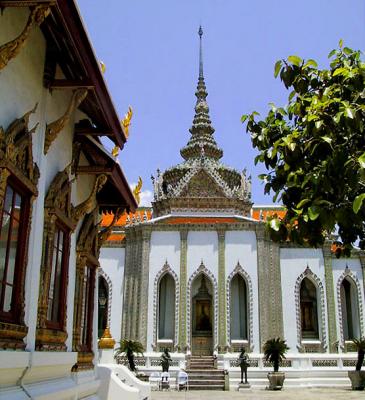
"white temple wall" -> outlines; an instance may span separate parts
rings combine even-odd
[[[124,278],[125,258],[125,247],[112,248],[104,247],[101,250],[99,259],[100,265],[103,271],[102,276],[107,276],[110,280],[112,284],[112,300],[110,314],[110,329],[112,337],[118,342],[121,340],[121,327],[122,319],[123,297]]]
[[[297,280],[301,274],[305,271],[308,266],[313,273],[318,277],[323,286],[325,296],[325,279],[324,262],[322,250],[318,249],[280,248],[280,255],[281,276],[282,288],[283,315],[284,329],[284,336],[290,349],[290,353],[298,353],[297,346],[301,344],[298,342],[297,317],[297,310],[295,290]],[[324,310],[324,319],[322,316],[321,301],[317,296],[318,310],[319,330],[321,338],[322,326],[323,326],[327,335],[327,309]],[[326,306],[326,299],[324,298],[324,303]],[[316,293],[319,293],[318,288]]]
[[[154,311],[156,291],[155,282],[157,276],[166,262],[167,262],[172,271],[177,275],[178,279],[180,279],[180,231],[152,231],[151,235],[150,244],[149,269],[148,301],[148,314],[147,337],[147,349],[149,352],[152,348],[151,346],[154,340]]]
[[[202,262],[208,270],[212,272],[218,280],[218,234],[214,231],[189,231],[187,239],[187,279],[189,280],[190,276],[196,271]]]
[[[357,300],[359,308],[360,323],[360,327],[363,337],[365,334],[365,329],[364,316],[361,312],[361,310],[364,310],[364,290],[362,270],[361,264],[359,258],[342,258],[338,259],[332,259],[334,293],[336,309],[336,319],[337,337],[341,344],[343,339],[343,335],[341,326],[340,315],[340,311],[341,305],[339,299],[338,286],[343,277],[347,266],[349,268],[350,276],[356,283],[359,286],[361,294],[358,296]],[[341,351],[341,348],[338,349]]]
[[[252,344],[255,352],[259,349],[259,322],[258,299],[258,288],[257,265],[257,245],[255,232],[245,231],[227,231],[225,238],[225,257],[226,279],[226,283],[228,278],[239,263],[244,271],[247,273],[251,280],[253,297],[253,305],[248,304],[248,310],[252,307],[253,311],[252,319],[253,321],[253,337],[249,339],[252,347]],[[247,291],[247,297],[249,297],[249,293]],[[227,315],[228,322],[230,321]]]

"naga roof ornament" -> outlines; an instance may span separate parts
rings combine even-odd
[[[153,204],[155,216],[161,216],[176,210],[189,210],[202,209],[211,211],[222,210],[249,215],[251,206],[251,178],[246,176],[246,169],[241,173],[220,163],[224,151],[218,147],[214,137],[214,129],[210,118],[207,100],[208,95],[204,78],[203,63],[203,51],[202,42],[203,30],[199,26],[199,72],[197,88],[195,94],[196,98],[195,113],[190,131],[191,136],[186,146],[181,149],[180,153],[184,161],[162,173],[158,169],[156,176],[151,176],[154,189],[154,200]]]

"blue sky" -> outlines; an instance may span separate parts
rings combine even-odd
[[[264,196],[262,183],[257,179],[257,175],[263,172],[263,168],[254,165],[255,152],[240,120],[241,115],[255,110],[263,114],[267,111],[269,101],[283,106],[287,99],[287,94],[281,82],[273,76],[274,62],[293,54],[318,60],[320,66],[327,66],[327,54],[338,45],[338,41],[342,38],[346,46],[363,50],[365,42],[365,2],[361,0],[281,0],[276,1],[212,0],[131,0],[127,2],[119,0],[77,0],[98,58],[106,64],[105,76],[117,110],[122,118],[130,104],[134,111],[129,139],[120,155],[120,162],[130,182],[136,182],[140,175],[143,180],[146,200],[152,187],[150,177],[159,168],[163,170],[181,161],[179,151],[187,142],[194,113],[195,91],[198,75],[198,32],[199,24],[203,25],[204,70],[208,93],[208,102],[217,142],[224,151],[223,163],[241,170],[246,167],[253,178],[253,202],[261,204],[272,204],[272,195]]]

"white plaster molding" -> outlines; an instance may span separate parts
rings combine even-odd
[[[187,340],[188,350],[191,351],[191,328],[192,324],[191,317],[191,292],[192,284],[195,279],[198,275],[203,274],[208,278],[212,285],[213,289],[213,303],[214,311],[213,348],[215,352],[218,346],[218,287],[217,280],[214,275],[211,271],[207,269],[202,261],[200,265],[194,273],[190,276],[187,287],[187,295],[186,318],[186,324]]]
[[[340,335],[339,341],[342,348],[345,346],[343,323],[342,312],[341,295],[340,288],[341,290],[341,285],[345,278],[350,278],[356,286],[359,317],[360,337],[363,337],[364,333],[363,322],[364,322],[363,317],[363,306],[361,288],[359,280],[355,274],[351,271],[347,265],[344,271],[339,278],[337,282],[337,300],[339,321]]]
[[[248,303],[247,306],[248,316],[247,320],[248,324],[248,344],[250,348],[253,341],[253,295],[252,282],[251,278],[247,272],[243,269],[239,262],[238,262],[236,266],[227,279],[226,284],[226,294],[227,320],[227,338],[229,345],[231,345],[230,330],[230,324],[231,320],[230,315],[230,306],[231,296],[230,292],[231,286],[231,282],[236,274],[240,275],[244,280],[246,284],[247,290],[247,295],[246,293]]]
[[[98,275],[104,278],[107,283],[108,287],[108,307],[107,322],[107,326],[110,327],[111,320],[111,316],[112,298],[112,282],[110,278],[100,266],[98,269]]]
[[[166,259],[166,261],[161,270],[157,273],[154,281],[153,304],[153,341],[152,346],[154,350],[157,348],[157,343],[158,339],[157,334],[158,313],[159,301],[159,284],[161,280],[166,274],[170,274],[174,280],[175,284],[175,319],[174,346],[178,343],[179,315],[179,296],[180,292],[178,276],[171,268]]]
[[[294,293],[295,297],[296,318],[297,330],[297,345],[299,349],[302,347],[301,317],[300,302],[300,289],[302,281],[306,278],[310,279],[316,288],[317,294],[317,302],[319,299],[320,309],[320,321],[317,317],[318,320],[320,336],[320,340],[324,349],[327,345],[326,317],[325,293],[323,284],[318,276],[307,266],[303,273],[297,278],[295,285]],[[318,307],[317,310],[318,313]]]

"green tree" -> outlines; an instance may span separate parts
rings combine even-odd
[[[287,345],[285,340],[278,338],[274,338],[266,341],[263,348],[265,360],[271,362],[274,368],[274,372],[278,372],[280,363],[284,358],[285,360],[285,355],[289,349]]]
[[[144,350],[143,346],[140,342],[131,340],[124,339],[120,341],[120,345],[116,350],[115,348],[114,358],[118,358],[121,354],[125,354],[128,360],[130,370],[132,371],[136,371],[136,365],[135,367],[134,357],[135,353],[138,354],[142,354],[143,356],[143,350]]]
[[[286,60],[280,60],[275,65],[275,77],[279,76],[286,88],[290,90],[287,107],[277,108],[273,103],[270,110],[265,118],[259,120],[257,112],[242,116],[242,122],[247,121],[247,130],[251,136],[253,145],[259,152],[254,163],[263,163],[268,172],[259,176],[265,181],[264,192],[274,194],[273,200],[282,202],[287,211],[285,217],[280,220],[275,214],[268,222],[271,238],[276,241],[288,240],[300,244],[306,244],[316,247],[321,246],[329,235],[336,231],[338,238],[337,256],[349,255],[354,245],[358,240],[360,248],[365,249],[365,134],[365,64],[362,60],[360,51],[355,51],[342,45],[341,40],[339,50],[334,50],[329,54],[330,64],[329,69],[319,69],[314,59],[306,61],[297,56],[291,56]]]

